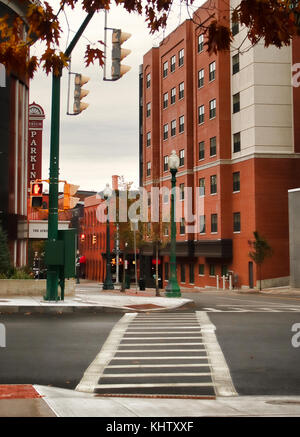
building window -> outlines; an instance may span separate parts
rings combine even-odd
[[[233,231],[236,232],[240,232],[241,229],[240,214],[239,212],[233,214]]]
[[[198,36],[198,53],[202,52],[204,47],[204,35],[202,34]]]
[[[184,153],[185,155],[184,150],[183,148],[181,151],[180,149],[179,156],[179,166],[184,166]]]
[[[204,116],[205,110],[204,105],[201,105],[198,109],[198,123],[200,124],[204,123]]]
[[[183,217],[180,222],[180,235],[184,235],[185,233],[185,222]]]
[[[149,176],[151,175],[151,162],[147,162],[147,170],[146,175]]]
[[[240,93],[235,93],[237,94],[233,95],[233,113],[236,113],[240,111]]]
[[[163,138],[164,140],[168,139],[168,124],[165,124],[163,127]]]
[[[170,264],[166,263],[164,265],[165,276],[165,280],[168,280],[169,278],[169,265]]]
[[[200,178],[199,181],[199,196],[204,196],[205,194],[205,178]]]
[[[180,116],[182,117],[179,117],[179,133],[180,133],[184,132],[184,116]]]
[[[216,99],[214,99],[209,102],[209,115],[210,119],[215,118],[216,116]]]
[[[183,82],[179,84],[179,99],[182,99],[184,96],[184,82]]]
[[[218,227],[217,214],[211,214],[211,233],[217,233],[218,231]]]
[[[179,184],[180,197],[179,195],[180,200],[184,200],[184,183],[183,183]]]
[[[234,172],[233,175],[233,191],[235,192],[239,192],[240,190],[240,172]]]
[[[232,57],[232,73],[233,75],[237,73],[238,71],[239,73],[239,54],[237,54]]]
[[[169,227],[166,223],[164,226],[164,233],[163,234],[164,236],[168,236],[169,234]]]
[[[147,140],[146,145],[147,147],[151,146],[151,132],[148,132],[147,135],[147,139],[146,142]]]
[[[169,203],[169,195],[168,193],[164,193],[163,198],[163,203],[165,204]],[[167,171],[168,169],[168,164],[167,166]]]
[[[210,175],[210,193],[213,194],[217,193],[217,177],[216,175],[212,175],[211,177]]]
[[[199,232],[200,234],[204,234],[206,231],[206,224],[205,215],[201,215],[200,217],[199,215]]]
[[[199,275],[204,276],[204,266],[205,268],[204,264],[199,264],[198,267],[198,273]]]
[[[164,61],[163,68],[163,77],[165,78],[168,74],[168,61],[166,61],[165,63]]]
[[[147,199],[148,206],[151,206],[151,192],[148,192]]]
[[[204,159],[205,155],[205,143],[206,142],[203,141],[199,142],[199,160],[200,160]]]
[[[176,120],[172,120],[171,123],[171,136],[175,136],[176,134]]]
[[[168,171],[168,156],[164,156],[164,165],[163,169],[164,167],[164,172],[167,171]]]
[[[171,60],[170,71],[173,72],[175,71],[176,61],[176,57],[175,55],[171,57]]]
[[[211,156],[216,156],[216,137],[212,137],[211,139],[210,137],[210,156],[213,157]]]
[[[232,35],[234,36],[239,33],[239,22],[232,22]]]
[[[149,88],[151,84],[151,75],[149,72],[146,77],[146,87]]]
[[[233,134],[233,151],[234,153],[239,152],[240,152],[241,148],[241,139],[240,132]]]
[[[215,266],[214,264],[210,264],[209,267],[209,275],[211,276],[215,276]]]
[[[215,61],[209,64],[209,81],[211,81],[215,80],[216,67],[216,63]]]
[[[192,264],[189,264],[189,282],[190,284],[194,284],[195,280],[194,282],[194,264],[190,263]]]
[[[221,267],[221,276],[227,276],[228,272],[228,266],[223,264]]]
[[[178,54],[178,63],[179,67],[183,65],[184,63],[184,49],[181,49]]]
[[[204,69],[201,69],[198,73],[198,88],[200,88],[204,86]]]
[[[149,117],[151,114],[151,103],[149,103],[151,102],[147,103],[146,110],[146,117]]]
[[[171,91],[171,104],[174,104],[176,100],[176,88],[172,88]]]
[[[185,264],[180,264],[180,279],[182,283],[185,283]]]
[[[163,94],[163,109],[167,108],[168,106],[168,93],[169,92]]]

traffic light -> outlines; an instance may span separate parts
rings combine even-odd
[[[77,74],[76,73],[75,78],[74,103],[73,108],[73,110],[74,114],[78,114],[85,110],[90,105],[87,103],[81,102],[81,99],[85,97],[89,94],[89,90],[82,89],[82,86],[88,82],[90,78],[88,77],[82,76],[81,74]]]
[[[126,65],[121,65],[121,61],[127,56],[131,53],[131,50],[121,48],[121,46],[124,42],[130,38],[131,34],[123,32],[119,29],[113,29],[112,38],[112,61],[111,74],[113,80],[117,80],[123,76],[127,72],[132,68]]]
[[[83,243],[85,240],[85,235],[83,232],[80,236],[80,241]]]
[[[64,202],[63,209],[73,209],[77,204],[80,199],[77,197],[72,197],[77,191],[79,187],[79,186],[66,183],[64,185]]]
[[[31,188],[31,207],[36,208],[41,208],[43,203],[43,184],[41,183],[32,183]]]
[[[97,239],[95,234],[94,236],[93,234],[92,239],[92,243],[93,245],[96,244]]]

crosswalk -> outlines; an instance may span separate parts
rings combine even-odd
[[[215,335],[215,327],[211,323],[206,313],[200,312],[192,313],[166,313],[146,314],[140,313],[126,314],[112,331],[107,341],[93,363],[89,366],[76,390],[89,391],[102,396],[148,396],[171,397],[190,397],[213,398],[217,395],[236,395],[230,376],[229,371]]]
[[[289,305],[277,304],[265,306],[256,304],[250,305],[217,305],[214,307],[204,307],[202,311],[209,312],[300,312],[300,306],[293,306]]]

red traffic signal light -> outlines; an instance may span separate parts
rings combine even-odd
[[[43,184],[41,183],[33,183],[31,189],[31,194],[35,196],[42,196],[43,188]]]
[[[80,237],[81,242],[84,242],[85,240],[85,235],[83,232]]]
[[[43,184],[41,183],[33,183],[31,186],[31,207],[36,208],[40,208],[42,207],[43,199]]]

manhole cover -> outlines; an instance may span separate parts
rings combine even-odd
[[[266,401],[267,404],[280,405],[300,405],[300,401],[292,400],[274,400],[272,401]]]
[[[142,309],[140,310],[147,309],[151,309],[164,308],[164,307],[153,304],[138,304],[136,305],[126,305],[127,308],[138,309]]]

